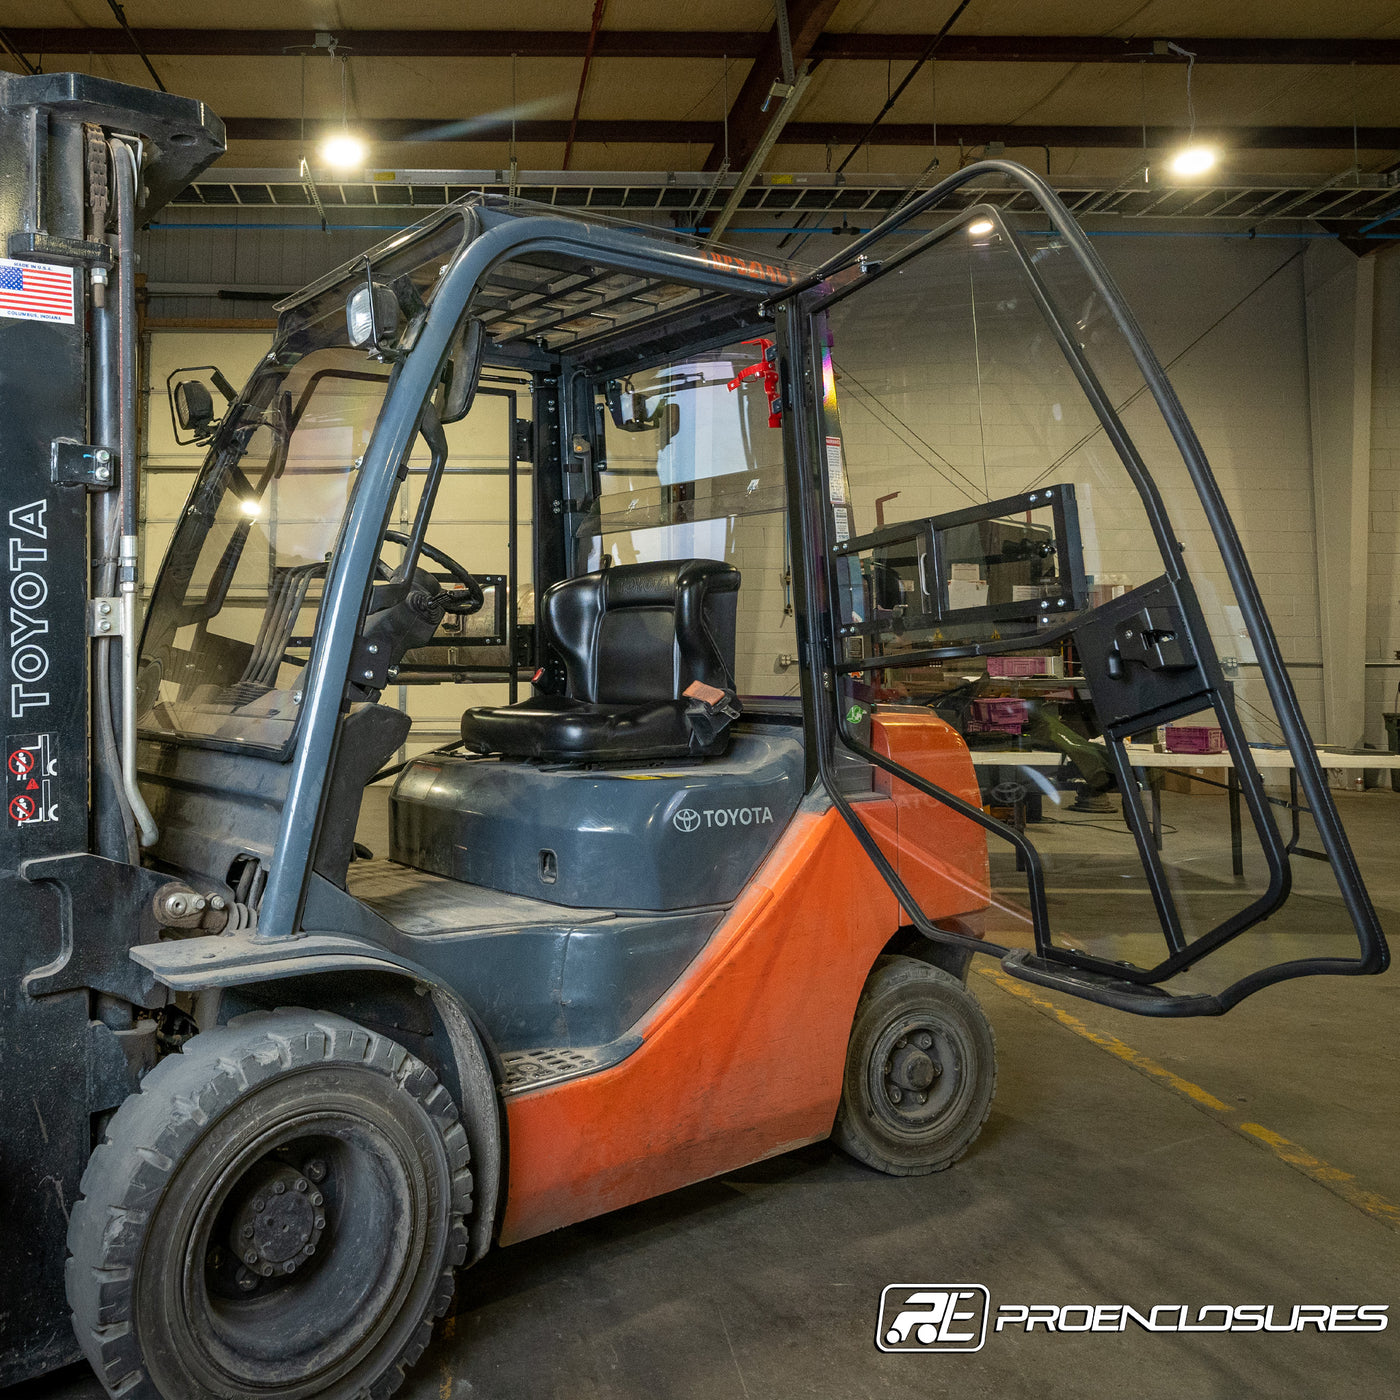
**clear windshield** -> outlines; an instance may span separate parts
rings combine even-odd
[[[152,600],[141,658],[140,725],[157,736],[189,737],[280,748],[291,736],[327,569],[355,487],[358,470],[384,400],[389,370],[351,349],[328,347],[311,351],[289,364],[266,363],[256,374],[222,430],[178,527]]]
[[[599,568],[605,556],[616,564],[699,557],[726,561],[741,570],[735,686],[745,696],[794,693],[798,687],[792,617],[781,431],[768,397],[777,391],[766,340],[754,340],[695,355],[598,385],[598,410],[605,427],[605,454],[598,501],[577,530],[575,567],[579,573]]]

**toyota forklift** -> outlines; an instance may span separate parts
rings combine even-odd
[[[813,269],[489,194],[445,206],[281,303],[270,347],[241,391],[208,367],[171,376],[173,430],[206,452],[148,599],[142,599],[134,231],[224,149],[220,122],[196,102],[77,75],[1,76],[0,453],[7,569],[0,1035],[4,1209],[12,1248],[0,1305],[0,1385],[86,1357],[111,1395],[133,1400],[390,1395],[451,1303],[456,1271],[505,1246],[828,1137],[873,1169],[899,1176],[945,1169],[969,1149],[989,1111],[995,1077],[993,1034],[965,979],[976,955],[1037,986],[1147,1016],[1215,1015],[1287,977],[1381,972],[1386,948],[1221,491],[1165,375],[1081,229],[1042,179],[1003,160],[962,169]],[[1021,654],[1076,657],[1072,683],[1122,807],[1113,860],[1136,871],[1138,898],[1084,929],[1055,881],[1083,858],[1082,832],[1009,827],[984,810],[970,747],[922,691]],[[1159,726],[1189,718],[1221,730],[1253,842],[1241,876],[1203,887],[1155,828],[1134,749]],[[1274,932],[1305,853],[1325,864],[1338,911],[1323,930]],[[1292,756],[1302,797],[1283,818],[1251,755],[1252,717],[1266,707]],[[472,503],[507,485],[507,557],[473,549]],[[406,693],[460,716],[452,743],[418,753]],[[1238,697],[1216,653],[1236,622],[1254,647],[1261,678]],[[491,446],[482,406],[507,410],[505,442]],[[496,454],[495,474],[465,481],[460,464]]]

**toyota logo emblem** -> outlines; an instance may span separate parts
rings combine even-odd
[[[692,832],[698,828],[701,822],[700,814],[692,809],[682,808],[673,815],[673,823],[678,830],[688,833]]]

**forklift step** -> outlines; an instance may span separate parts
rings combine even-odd
[[[501,1091],[507,1095],[590,1074],[620,1062],[642,1044],[641,1036],[629,1035],[608,1044],[594,1047],[550,1047],[503,1053],[500,1058],[505,1074]]]
[[[1001,958],[1004,970],[1018,979],[1127,1012],[1160,1018],[1223,1014],[1225,1010],[1218,997],[1207,993],[1172,994],[1157,986],[1145,985],[1050,961],[1027,950],[1014,950]]]

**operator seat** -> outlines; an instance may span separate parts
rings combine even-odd
[[[556,583],[543,596],[541,611],[543,641],[564,659],[566,694],[542,694],[508,707],[468,709],[460,726],[465,747],[478,754],[584,763],[715,756],[728,748],[727,726],[695,723],[696,701],[685,698],[684,692],[695,680],[724,691],[734,689],[735,623],[740,572],[712,559],[685,559],[614,567]]]

